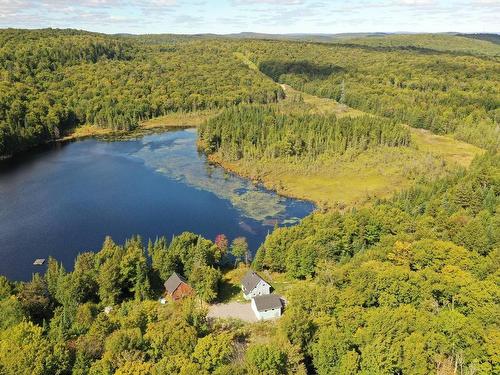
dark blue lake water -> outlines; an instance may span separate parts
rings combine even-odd
[[[254,252],[275,225],[292,225],[315,209],[311,203],[281,197],[246,180],[225,172],[221,168],[209,165],[204,157],[196,151],[196,130],[186,129],[145,136],[135,140],[108,142],[91,139],[58,145],[11,160],[0,162],[0,273],[14,280],[28,280],[33,272],[43,271],[45,266],[32,266],[34,259],[52,256],[63,262],[67,269],[72,269],[73,261],[78,252],[99,250],[106,235],[111,235],[116,242],[121,243],[133,234],[140,234],[144,240],[164,235],[168,238],[184,231],[192,231],[213,240],[217,234],[224,233],[231,239],[238,236],[245,236]]]

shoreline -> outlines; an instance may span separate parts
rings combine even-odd
[[[11,160],[48,147],[52,145],[62,144],[93,138],[102,141],[106,141],[108,142],[128,140],[141,137],[152,134],[177,129],[197,128],[197,125],[163,125],[165,126],[145,127],[139,127],[133,130],[127,131],[116,131],[109,129],[103,129],[95,127],[95,130],[87,131],[88,129],[83,133],[78,131],[78,130],[63,137],[46,141],[37,145],[13,154],[0,156],[0,162]]]
[[[315,211],[324,211],[328,209],[322,202],[318,202],[310,198],[294,194],[281,187],[278,186],[270,180],[265,179],[261,177],[257,177],[245,172],[230,162],[222,160],[218,155],[214,154],[206,155],[208,162],[222,168],[226,171],[234,174],[242,178],[252,181],[252,183],[262,185],[266,189],[272,191],[281,196],[287,198],[293,199],[300,200],[312,203],[315,207]]]
[[[67,134],[59,138],[47,140],[37,145],[15,153],[7,155],[0,155],[0,162],[9,160],[47,146],[91,138],[108,141],[116,141],[130,139],[176,128],[180,129],[195,128],[211,117],[217,114],[219,110],[201,110],[203,111],[185,112],[174,112],[166,115],[143,121],[134,129],[128,131],[122,130],[114,130],[110,128],[103,128],[96,125],[85,124],[74,128]]]
[[[270,180],[264,179],[261,177],[257,177],[249,173],[245,173],[245,171],[238,167],[233,163],[223,160],[217,153],[207,154],[204,151],[204,142],[198,138],[196,143],[197,147],[205,156],[210,164],[216,165],[220,167],[224,170],[237,176],[248,180],[257,185],[261,185],[266,189],[274,192],[282,197],[310,202],[315,206],[315,210],[312,212],[319,211],[324,211],[328,210],[328,206],[323,203],[310,198],[294,194],[282,187],[278,186]]]
[[[82,140],[88,138],[92,138],[105,141],[116,141],[132,139],[169,130],[178,129],[196,128],[198,126],[191,124],[187,124],[185,125],[160,125],[152,127],[141,127],[128,131],[118,131],[103,129],[103,131],[99,131],[86,133],[82,133],[76,132],[59,139],[54,140],[55,143],[61,143]]]

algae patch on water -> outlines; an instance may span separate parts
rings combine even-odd
[[[242,216],[256,220],[282,223],[289,223],[289,218],[284,217],[287,208],[285,199],[272,192],[255,185],[250,181],[226,172],[221,168],[209,164],[204,156],[196,150],[196,130],[190,129],[181,131],[146,136],[140,140],[142,147],[131,155],[143,161],[145,165],[170,178],[184,183],[192,187],[210,192],[221,198],[229,201],[231,205],[240,211]]]

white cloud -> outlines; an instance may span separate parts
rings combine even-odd
[[[471,7],[478,9],[481,9],[489,11],[492,9],[497,9],[497,11],[500,11],[500,0],[474,0],[463,4],[466,6]],[[500,14],[496,13],[497,21],[498,22],[500,22]]]
[[[399,0],[394,2],[394,5],[413,6],[421,6],[436,5],[437,3],[437,1],[433,0]]]
[[[304,3],[304,0],[233,0],[232,3],[236,5],[257,5],[261,4],[270,5],[279,5],[277,6],[286,5],[299,5]]]
[[[173,32],[190,33],[213,32],[217,33],[247,31],[283,33],[318,32],[327,33],[365,31],[442,31],[446,29],[458,31],[497,31],[500,17],[500,0],[295,0],[0,0],[0,27],[72,27],[107,32],[126,32],[130,29],[142,32]]]

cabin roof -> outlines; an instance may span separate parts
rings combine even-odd
[[[255,271],[251,270],[246,273],[241,282],[243,289],[245,293],[248,293],[254,289],[258,284],[261,281],[267,282],[258,275]]]
[[[165,281],[164,286],[167,292],[171,294],[178,288],[181,283],[183,283],[187,284],[187,282],[183,277],[179,275],[175,272],[173,272],[171,276]]]
[[[270,295],[255,296],[254,299],[255,305],[258,311],[262,311],[279,308],[283,307],[282,302],[280,296],[273,294],[268,294]]]

